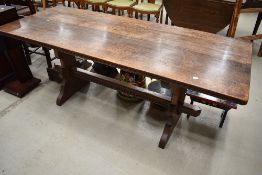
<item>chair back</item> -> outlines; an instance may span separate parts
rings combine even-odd
[[[177,26],[189,28],[212,33],[217,33],[223,29],[232,22],[232,16],[234,16],[234,12],[237,3],[223,0],[163,0],[163,4],[172,23]],[[242,3],[243,0],[236,0]],[[238,7],[239,8],[242,6]],[[237,17],[238,19],[238,14]]]

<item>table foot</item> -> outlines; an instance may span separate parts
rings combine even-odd
[[[60,92],[56,102],[57,105],[60,106],[65,102],[73,95],[78,91],[83,88],[83,87],[87,85],[88,82],[84,81],[81,80],[76,78],[73,78],[69,80],[64,80],[62,84]]]
[[[62,72],[63,76],[63,82],[61,88],[60,93],[56,101],[56,103],[59,107],[60,106],[73,95],[78,91],[84,87],[84,86],[90,82],[86,81],[85,81],[76,77],[75,78],[72,74],[72,71],[76,70],[76,66],[77,64],[74,56],[65,53],[59,52],[58,53],[58,58],[60,59],[61,63]]]
[[[159,142],[159,147],[163,149],[164,149],[169,140],[170,136],[172,135],[173,131],[176,126],[178,121],[179,121],[181,114],[181,112],[180,112],[183,106],[185,97],[185,89],[182,88],[177,86],[171,86],[171,106],[169,106],[168,117],[169,117],[167,122],[164,128],[161,138]]]
[[[6,85],[3,87],[4,91],[11,94],[21,98],[36,87],[38,86],[41,81],[42,80],[33,77],[33,78],[30,79],[22,83],[18,80],[14,80],[10,82]]]
[[[175,127],[175,126],[170,124],[166,124],[164,128],[163,133],[160,140],[159,145],[160,148],[164,149],[169,139],[172,134]]]

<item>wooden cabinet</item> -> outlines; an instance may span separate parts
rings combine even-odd
[[[4,84],[4,83],[14,75],[14,73],[10,64],[6,58],[3,50],[1,51],[0,49],[0,89]]]

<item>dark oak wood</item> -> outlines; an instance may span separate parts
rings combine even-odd
[[[110,88],[128,93],[134,94],[136,96],[150,101],[159,104],[168,106],[171,102],[171,97],[167,96],[151,91],[147,90],[147,89],[136,86],[126,82],[121,81],[99,74],[93,72],[81,71],[81,69],[78,69],[78,71],[73,71],[73,76],[79,78],[92,82],[103,85]],[[185,103],[180,109],[179,107],[179,112],[182,113],[186,113],[196,117],[200,115],[201,111],[199,107],[191,105]]]
[[[79,55],[84,57],[89,56],[95,61],[108,64],[169,82],[178,84],[216,96],[223,98],[228,99],[240,104],[246,104],[248,100],[251,64],[251,56],[252,48],[250,43],[245,42],[207,33],[183,28],[166,26],[143,21],[87,11],[84,11],[62,7],[57,7],[35,15],[0,27],[0,34],[9,36],[57,49],[72,54]],[[50,31],[45,33],[46,30]]]
[[[164,149],[169,139],[172,134],[175,127],[180,118],[181,114],[180,110],[179,110],[184,104],[185,94],[186,90],[185,89],[178,86],[174,86],[171,88],[172,94],[171,101],[171,105],[170,112],[168,116],[168,121],[165,125],[163,132],[163,133],[160,139],[159,146],[160,148]]]
[[[5,83],[3,88],[6,92],[10,93],[19,97],[23,97],[27,93],[37,86],[40,82],[39,79],[34,78],[28,66],[24,51],[23,50],[22,42],[15,39],[3,36],[0,36],[0,43],[1,47],[0,52],[1,52],[1,56],[0,75],[2,72],[4,77],[0,77],[1,82],[0,83],[1,84]],[[18,18],[16,11],[14,13],[14,7],[0,6],[1,8],[0,13],[1,13],[0,17],[0,21],[1,25],[4,23],[13,21]],[[5,81],[13,75],[12,81]]]
[[[22,97],[33,89],[39,84],[41,80],[33,77],[33,76],[26,60],[26,58],[22,47],[22,43],[14,39],[6,37],[1,37],[1,38],[4,42],[6,52],[5,56],[8,60],[13,70],[15,77],[15,79],[5,84],[3,88],[5,91],[19,97]]]
[[[38,86],[41,81],[42,80],[32,77],[34,78],[29,79],[26,81],[22,83],[18,80],[15,80],[10,82],[3,87],[4,91],[11,94],[21,98],[33,89]]]
[[[62,71],[63,77],[63,82],[62,84],[60,93],[57,99],[56,104],[60,106],[68,99],[73,95],[87,84],[87,82],[83,81],[80,79],[76,77],[72,76],[72,71],[75,70],[76,70],[76,64],[75,57],[71,55],[66,54],[61,52],[58,52],[58,57],[60,58],[61,62]]]
[[[91,81],[116,89],[132,93],[146,99],[162,103],[166,102],[169,107],[168,121],[165,127],[158,146],[164,149],[182,113],[198,116],[201,111],[198,107],[184,103],[186,89],[189,88],[234,101],[240,104],[246,104],[248,100],[249,91],[252,47],[250,43],[203,32],[183,28],[166,26],[162,25],[138,20],[81,10],[58,7],[54,8],[19,21],[13,22],[0,27],[0,34],[26,41],[32,42],[42,46],[59,50],[58,55],[61,60],[64,81],[56,104],[61,105],[76,92]],[[171,84],[172,90],[172,97],[168,98],[140,88],[90,72],[84,73],[77,70],[74,56],[70,55],[77,55],[106,65],[118,67],[126,71],[141,74],[162,80]]]
[[[0,73],[0,90],[4,84],[14,76],[14,73],[11,66],[9,62],[6,58],[6,55],[4,50],[2,50],[2,46],[0,42],[0,45]]]
[[[4,84],[14,76],[14,72],[12,68],[11,62],[7,59],[7,53],[4,40],[3,37],[0,36],[0,90]],[[15,8],[11,7],[7,7],[2,5],[0,5],[0,25],[2,25],[11,21],[19,19],[16,11]],[[0,4],[4,4],[6,2],[2,1]]]
[[[171,20],[176,26],[180,26],[193,29],[204,31],[212,33],[216,33],[224,28],[230,23],[233,12],[234,7],[235,3],[222,0],[163,0],[164,5],[166,9],[167,13]]]

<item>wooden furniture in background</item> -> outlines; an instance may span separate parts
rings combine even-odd
[[[65,7],[65,0],[51,0],[52,4],[52,6],[56,6],[58,2],[59,4],[59,2],[62,3]],[[45,10],[48,4],[48,0],[41,0],[42,5],[43,9],[44,10]]]
[[[14,76],[14,72],[12,68],[10,63],[6,57],[5,53],[4,52],[2,44],[0,43],[0,71],[0,89],[2,88],[4,84]]]
[[[241,13],[258,13],[258,15],[255,26],[253,32],[251,36],[247,36],[241,37],[241,39],[252,40],[252,41],[258,39],[262,39],[262,34],[258,34],[257,36],[257,32],[261,22],[262,18],[262,1],[260,0],[247,0],[247,1],[243,6],[240,12]],[[258,56],[262,57],[262,42],[259,50],[258,55]]]
[[[65,0],[52,0],[53,7],[54,6],[58,5],[56,4],[60,2],[61,3],[65,6]]]
[[[224,100],[208,95],[195,91],[188,89],[186,93],[190,98],[191,100],[190,104],[194,104],[194,102],[202,103],[203,104],[218,108],[223,110],[222,114],[221,115],[221,119],[219,125],[220,128],[222,128],[228,112],[231,109],[237,109],[237,105],[234,103],[230,101]],[[191,117],[190,116],[188,113],[187,118]]]
[[[230,23],[233,12],[235,5],[235,3],[222,0],[196,0],[198,1],[192,0],[163,0],[164,5],[168,16],[171,20],[175,26],[179,26],[194,29],[208,32],[212,33],[216,33],[225,28]]]
[[[79,9],[86,9],[86,4],[85,0],[68,0],[68,7],[71,7],[71,3],[73,3],[73,8],[74,6],[75,3],[77,7]]]
[[[106,9],[105,10],[106,3],[110,0],[85,0],[86,5],[90,5],[92,6],[92,10],[95,11],[101,11],[100,7],[102,7],[102,9],[105,13]]]
[[[244,105],[248,103],[250,83],[252,47],[250,43],[194,30],[157,24],[130,18],[125,18],[106,14],[80,10],[71,8],[56,7],[48,10],[44,13],[39,13],[33,16],[9,23],[0,27],[0,35],[10,36],[17,39],[24,40],[57,49],[59,58],[61,59],[64,81],[59,95],[57,99],[57,105],[61,105],[75,93],[90,81],[104,85],[111,88],[134,94],[140,97],[157,103],[164,104],[169,107],[168,120],[159,143],[160,148],[165,147],[182,113],[190,114],[192,116],[197,116],[201,113],[199,108],[184,102],[185,94],[188,88],[224,99],[230,100],[236,103]],[[78,55],[94,61],[113,66],[136,73],[138,73],[170,83],[172,91],[171,97],[161,95],[105,76],[90,72],[84,72],[76,68],[74,56],[71,55]],[[71,20],[66,20],[70,14]],[[63,26],[64,32],[59,32]],[[63,38],[63,43],[61,44],[61,38]],[[81,47],[74,47],[77,45],[81,45]],[[53,30],[49,30],[50,26]],[[44,30],[49,32],[41,32]],[[124,45],[129,47],[121,47]]]
[[[150,15],[154,15],[156,18],[156,22],[159,22],[159,19],[161,11],[163,6],[162,2],[160,3],[156,2],[156,0],[148,0],[148,2],[144,2],[144,0],[141,0],[141,2],[137,2],[137,5],[134,5],[131,10],[135,12],[135,16],[138,20],[138,15],[140,12],[140,19],[144,18],[143,17],[143,14],[147,14],[147,20],[150,21]]]
[[[16,7],[16,9],[18,13],[18,15],[23,16],[28,16],[28,15],[36,13],[36,10],[34,5],[32,1],[33,0],[2,0],[3,4],[10,6],[12,6]]]
[[[118,12],[119,17],[120,15],[124,15],[124,11],[126,10],[128,14],[129,18],[130,17],[132,16],[131,12],[132,14],[132,6],[134,6],[137,2],[134,0],[111,0],[113,1],[108,1],[105,6],[105,12],[107,12],[108,8],[111,8],[112,9],[112,13],[115,14],[116,14],[116,9]]]
[[[8,58],[7,59],[7,54],[4,43],[4,42],[1,36],[0,39],[0,89],[2,89],[3,85],[12,78],[14,77],[14,70],[12,69],[12,65]],[[17,19],[18,17],[15,8],[6,7],[5,9],[1,9],[3,8],[2,5],[0,5],[0,26],[4,24]],[[0,4],[6,4],[5,3],[4,1],[0,1]]]
[[[4,71],[4,75],[5,75],[9,76],[10,72],[10,68],[12,68],[12,71],[14,75],[14,79],[13,79],[5,84],[3,88],[5,91],[19,97],[22,97],[27,93],[36,87],[40,83],[40,79],[34,78],[28,66],[23,48],[22,43],[22,42],[11,38],[7,36],[0,36],[1,48],[1,58],[3,65],[0,65],[1,66],[8,66],[5,68],[1,68],[1,72]],[[9,21],[4,20],[6,21],[4,22],[10,22],[16,19],[18,19],[18,16],[14,7],[5,6],[1,5],[0,8],[1,8],[0,12],[4,15],[0,15],[0,24],[3,19],[8,19]],[[10,11],[15,11],[15,13],[7,13]],[[6,64],[9,63],[9,66]]]
[[[206,0],[197,0],[199,1],[191,0],[164,0],[164,5],[166,9],[168,18],[168,15],[172,23],[172,24],[180,26],[212,33],[216,33],[220,31],[229,25],[227,36],[234,37],[236,29],[240,11],[242,6],[242,0],[237,0],[235,3],[221,0],[216,0],[212,1]],[[236,108],[234,103],[229,101],[220,99],[209,95],[188,89],[187,94],[191,99],[191,105],[195,101],[215,107],[220,108],[224,110],[221,121],[219,126],[222,127],[228,111],[233,108]],[[221,68],[221,71],[224,71],[223,68]],[[232,104],[231,106],[227,104]],[[167,18],[166,21],[167,24]]]

